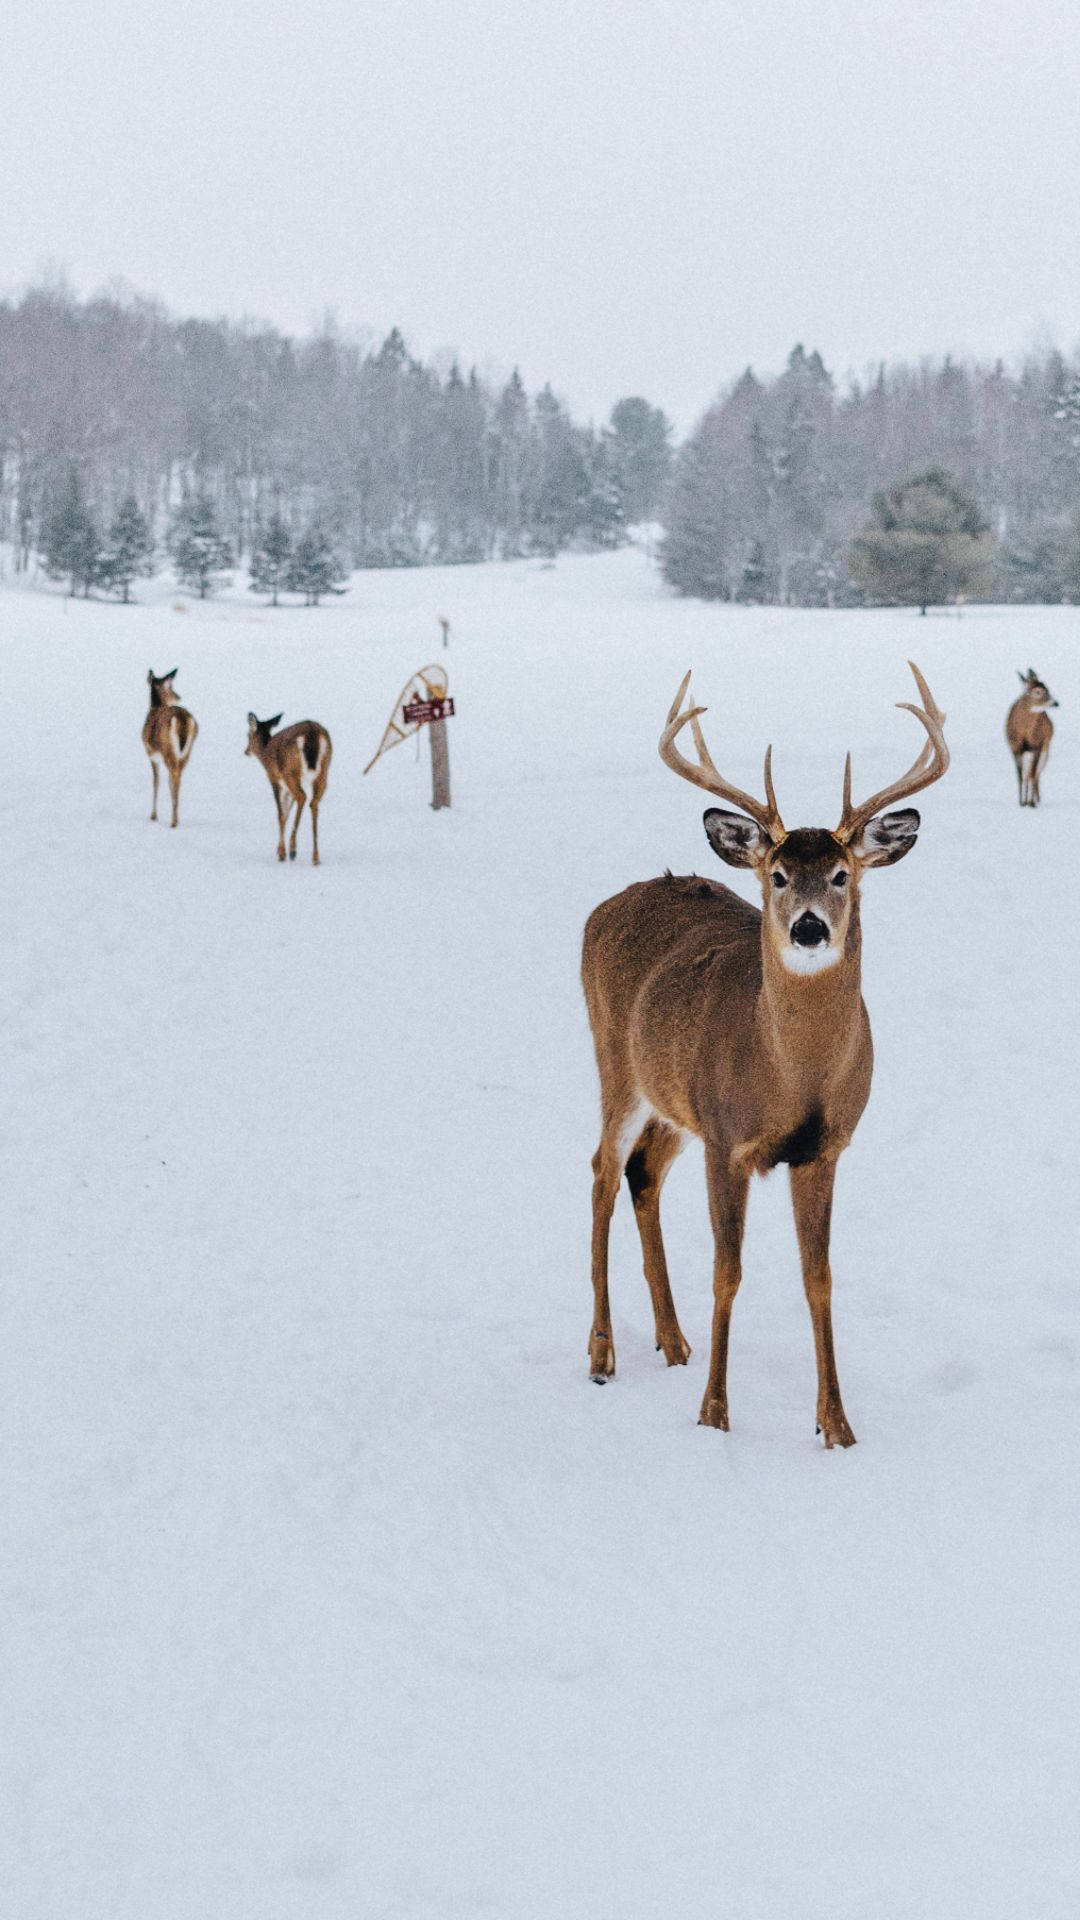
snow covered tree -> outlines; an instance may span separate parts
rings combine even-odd
[[[763,604],[768,598],[768,570],[764,546],[760,539],[755,539],[751,543],[743,569],[736,598],[746,604]]]
[[[221,534],[213,501],[203,492],[184,501],[174,521],[170,539],[170,550],[178,579],[185,585],[196,590],[200,599],[205,599],[219,575],[233,563],[229,542]]]
[[[43,552],[46,571],[51,578],[70,580],[69,592],[73,597],[80,588],[85,598],[96,580],[102,535],[86,502],[81,475],[73,465],[69,470],[64,491],[58,504],[45,523],[43,538]]]
[[[732,593],[732,571],[737,543],[723,446],[724,426],[721,407],[711,408],[678,453],[669,494],[661,557],[664,576],[678,592],[713,599],[730,600]]]
[[[97,563],[96,578],[109,591],[118,591],[124,604],[129,601],[131,583],[137,577],[151,573],[154,543],[150,526],[133,496],[129,494],[121,504]]]
[[[917,605],[924,615],[929,604],[941,604],[960,595],[985,590],[992,565],[993,541],[975,500],[951,475],[939,468],[931,468],[891,490],[874,495],[872,523],[851,543],[850,570],[871,600],[886,604]]]
[[[325,594],[341,594],[347,590],[347,584],[332,544],[323,529],[316,522],[305,531],[297,543],[287,569],[285,584],[289,590],[303,593],[307,605],[316,606]]]
[[[545,386],[537,398],[535,411],[539,440],[539,471],[533,514],[534,537],[541,551],[552,557],[565,547],[582,524],[589,483],[579,438],[572,423],[549,386]]]
[[[267,523],[257,528],[250,569],[250,591],[271,594],[271,605],[278,606],[280,590],[286,586],[293,553],[292,539],[289,528],[276,510]]]
[[[613,471],[616,476],[626,522],[633,524],[655,520],[670,475],[672,426],[662,411],[639,396],[631,396],[618,401],[612,410],[607,433]]]

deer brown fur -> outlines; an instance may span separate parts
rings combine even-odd
[[[601,1382],[616,1370],[608,1291],[608,1227],[623,1172],[631,1191],[654,1312],[657,1344],[669,1365],[684,1364],[690,1354],[672,1300],[659,1218],[662,1181],[689,1135],[703,1139],[715,1249],[712,1354],[700,1422],[728,1429],[726,1366],[731,1311],[741,1276],[741,1246],[750,1176],[787,1163],[817,1360],[817,1423],[827,1448],[855,1442],[840,1399],[831,1325],[830,1220],[836,1161],[850,1141],[869,1095],[873,1061],[871,1031],[860,988],[860,878],[867,866],[892,864],[912,848],[921,822],[915,809],[877,815],[877,809],[938,779],[948,765],[940,712],[916,669],[923,706],[911,708],[928,732],[927,744],[907,775],[857,808],[851,805],[849,756],[841,822],[835,830],[785,829],[777,811],[767,756],[765,805],[725,782],[709,758],[694,709],[680,712],[689,677],[683,683],[661,740],[661,755],[678,773],[744,809],[739,815],[709,808],[704,817],[710,843],[724,861],[756,870],[764,894],[760,910],[719,884],[695,876],[639,882],[595,909],[585,928],[582,972],[601,1085],[602,1135],[593,1163],[593,1319],[589,1342],[590,1374]],[[689,722],[699,750],[696,766],[680,755],[675,737]]]
[[[296,859],[298,830],[305,803],[309,802],[313,842],[313,864],[319,865],[318,834],[319,808],[325,791],[332,752],[331,739],[326,729],[314,721],[302,721],[275,733],[281,714],[264,721],[248,713],[249,735],[246,753],[261,760],[274,792],[279,821],[278,860],[286,860],[285,834],[290,812],[295,807],[288,857]]]
[[[1040,803],[1040,777],[1047,760],[1054,729],[1047,710],[1059,706],[1032,667],[1026,673],[1018,672],[1024,690],[1010,708],[1006,722],[1006,737],[1016,765],[1020,806],[1037,807]]]
[[[151,669],[147,676],[150,693],[150,707],[143,725],[142,738],[152,768],[152,805],[151,820],[157,821],[159,768],[162,764],[168,774],[172,804],[171,827],[177,828],[180,783],[198,733],[198,726],[192,714],[180,704],[173,683],[178,668],[162,676],[155,676]]]

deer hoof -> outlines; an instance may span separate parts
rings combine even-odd
[[[668,1367],[685,1366],[691,1354],[691,1347],[679,1331],[657,1343],[657,1351],[663,1351]]]
[[[819,1418],[816,1427],[816,1433],[823,1438],[824,1447],[828,1450],[836,1446],[846,1448],[856,1444],[856,1438],[842,1410],[827,1413]]]
[[[603,1385],[615,1372],[615,1356],[610,1336],[594,1333],[590,1339],[588,1351],[591,1381]]]
[[[724,1431],[729,1431],[729,1420],[726,1402],[707,1396],[702,1405],[698,1424]]]

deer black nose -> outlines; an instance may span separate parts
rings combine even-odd
[[[813,947],[829,939],[829,929],[825,922],[809,910],[805,910],[793,923],[791,929],[791,939],[796,944],[807,947]]]

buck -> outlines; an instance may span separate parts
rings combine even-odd
[[[851,799],[851,755],[846,759],[841,820],[835,830],[783,827],[766,752],[763,803],[723,779],[709,756],[700,725],[701,706],[683,709],[688,673],[670,710],[658,749],[666,766],[740,812],[709,808],[703,816],[708,840],[721,861],[756,872],[764,897],[761,911],[724,886],[699,877],[664,877],[633,885],[594,910],[585,927],[582,974],[601,1084],[602,1134],[593,1165],[591,1377],[603,1383],[616,1371],[608,1291],[608,1227],[623,1172],[630,1187],[655,1318],[656,1342],[669,1366],[685,1364],[690,1354],[672,1299],[659,1218],[662,1182],[689,1135],[703,1139],[715,1253],[712,1352],[700,1423],[728,1430],[727,1361],[730,1319],[739,1281],[748,1180],[786,1162],[817,1360],[817,1427],[827,1448],[854,1444],[838,1383],[831,1322],[830,1217],[837,1158],[850,1142],[869,1095],[873,1062],[871,1032],[860,989],[860,881],[865,868],[895,864],[914,846],[921,818],[913,808],[882,812],[941,778],[950,762],[939,711],[919,670],[912,666],[923,705],[903,704],[925,728],[927,739],[909,773],[855,807]],[[677,742],[689,725],[697,760],[685,758]]]
[[[249,736],[246,754],[255,756],[265,768],[274,793],[279,822],[278,859],[283,862],[286,858],[285,837],[287,823],[294,804],[296,808],[289,846],[289,859],[296,859],[298,830],[305,803],[309,802],[313,842],[313,864],[320,864],[318,846],[318,812],[325,790],[332,752],[331,738],[325,728],[311,720],[296,723],[278,733],[274,732],[282,717],[281,713],[267,720],[259,720],[254,713],[248,713]]]
[[[142,738],[152,768],[152,822],[157,820],[157,810],[160,766],[164,765],[168,774],[172,805],[171,828],[177,828],[180,785],[182,776],[198,733],[198,726],[192,714],[180,704],[173,682],[178,669],[174,668],[163,676],[157,676],[149,669],[147,677],[150,693],[150,707],[143,725]]]
[[[1035,807],[1040,804],[1040,776],[1047,760],[1054,729],[1047,710],[1059,706],[1032,667],[1025,673],[1017,671],[1024,690],[1011,707],[1006,722],[1006,737],[1016,765],[1020,805]]]

